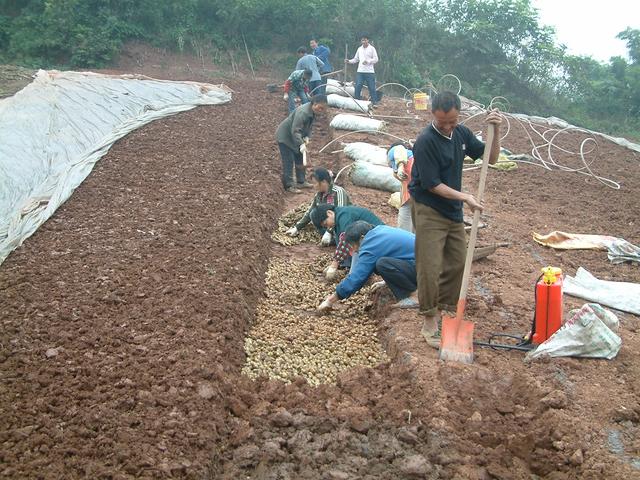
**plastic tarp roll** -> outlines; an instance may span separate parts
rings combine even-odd
[[[615,309],[635,314],[640,316],[640,284],[624,282],[607,281],[601,280],[589,273],[586,269],[579,267],[575,277],[566,276],[563,283],[564,293],[574,296],[605,305]]]
[[[337,114],[332,120],[330,124],[331,128],[356,131],[361,130],[374,131],[382,131],[385,126],[385,122],[367,117],[348,114]]]
[[[112,144],[130,132],[154,120],[203,105],[221,104],[231,101],[231,93],[223,87],[203,83],[166,81],[131,75],[115,76],[91,73],[47,71],[40,70],[33,82],[13,96],[0,101],[0,263],[57,210],[89,174],[97,161],[108,151]]]
[[[383,166],[388,166],[387,151],[386,149],[364,142],[354,142],[345,145],[343,151],[348,157],[356,161],[362,161],[373,164]]]
[[[328,105],[331,107],[350,110],[366,113],[370,110],[371,101],[357,100],[349,97],[345,97],[335,94],[328,94],[327,97]]]
[[[332,79],[328,79],[326,87],[326,94],[335,94],[343,96],[355,96],[355,88],[353,82],[347,82],[344,84],[337,80]]]
[[[351,169],[350,175],[352,182],[356,185],[391,192],[401,191],[401,183],[393,175],[392,168],[383,166],[371,164],[363,161],[356,161]]]

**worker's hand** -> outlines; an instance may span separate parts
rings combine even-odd
[[[404,166],[403,164],[399,164],[397,168],[397,173],[396,171],[397,178],[401,181],[403,181],[407,179],[408,178],[407,175],[404,170]]]
[[[298,235],[299,232],[296,226],[293,226],[285,232],[286,234],[286,235],[294,237]]]
[[[310,140],[308,136],[304,136],[306,137],[303,137],[303,141],[305,145],[309,143]]]
[[[305,143],[302,143],[299,148],[300,153],[304,154],[305,153],[307,152],[307,147]]]
[[[289,97],[289,94],[285,92],[283,96],[283,99],[286,101],[288,101]]]
[[[331,281],[335,280],[338,271],[336,267],[333,266],[333,264],[327,267],[324,272],[326,280]]]
[[[332,234],[328,231],[325,231],[325,232],[322,237],[320,244],[323,246],[329,246],[331,242],[332,238]]]
[[[347,61],[349,60],[345,58],[344,61],[344,62],[346,66],[349,62]]]
[[[368,65],[369,63],[369,61],[365,59],[365,60],[362,61],[363,65]]]
[[[333,308],[334,303],[337,302],[338,298],[334,293],[327,297],[320,305],[316,310],[320,313],[325,313]]]
[[[467,194],[464,201],[474,212],[477,208],[478,209],[482,212],[484,207],[482,203],[476,200],[474,196],[469,194]]]
[[[498,109],[493,109],[493,110],[489,112],[486,118],[486,122],[495,125],[497,128],[502,122],[502,118],[500,113]]]

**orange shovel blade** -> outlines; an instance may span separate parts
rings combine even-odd
[[[473,337],[474,323],[470,321],[466,321],[458,318],[443,317],[442,322],[440,353],[440,359],[446,361],[455,361],[469,364],[473,363]]]

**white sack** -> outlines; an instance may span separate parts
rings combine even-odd
[[[114,76],[91,73],[47,71],[40,70],[33,82],[13,96],[0,101],[0,263],[54,213],[90,173],[94,165],[109,149],[113,143],[135,129],[154,120],[202,105],[227,103],[231,100],[231,93],[220,87],[202,83],[164,81],[133,75]]]
[[[345,145],[343,151],[348,157],[354,160],[360,160],[369,163],[382,166],[386,166],[388,167],[387,150],[377,146],[363,142],[354,142]]]
[[[393,175],[392,168],[383,166],[371,164],[363,161],[356,161],[351,169],[350,175],[352,182],[356,185],[391,192],[401,191],[401,183]]]
[[[564,293],[608,306],[619,310],[635,314],[640,316],[640,284],[599,280],[582,267],[577,270],[575,278],[567,275],[564,280],[563,285]]]
[[[337,94],[343,96],[355,96],[355,88],[353,82],[346,82],[343,86],[343,83],[337,80],[332,79],[328,79],[326,87],[326,94]]]
[[[614,331],[618,330],[619,322],[615,314],[599,305],[594,303],[584,305],[581,309],[573,311],[570,319],[548,339],[526,355],[528,360],[543,356],[559,357],[565,356],[612,359],[617,355],[621,347],[621,338]]]
[[[330,124],[331,127],[336,129],[351,130],[355,131],[359,130],[374,131],[382,131],[385,126],[385,122],[367,117],[348,114],[337,114],[332,120]]]
[[[331,107],[352,110],[364,113],[366,113],[369,111],[371,103],[370,101],[358,100],[348,97],[343,97],[339,95],[335,94],[327,94],[328,105]]]

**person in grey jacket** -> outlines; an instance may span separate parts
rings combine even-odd
[[[327,97],[323,95],[316,95],[307,103],[296,108],[279,126],[276,133],[276,138],[280,152],[282,163],[282,183],[286,191],[292,193],[301,193],[297,187],[312,188],[311,184],[305,181],[305,167],[303,160],[316,115],[320,115],[327,111]],[[295,183],[293,176],[294,165],[295,167]]]
[[[303,69],[309,69],[312,73],[309,81],[310,95],[320,94],[320,89],[318,89],[322,82],[320,71],[324,66],[324,62],[314,55],[308,54],[305,47],[298,47],[297,54],[299,58],[296,64],[296,70]]]

